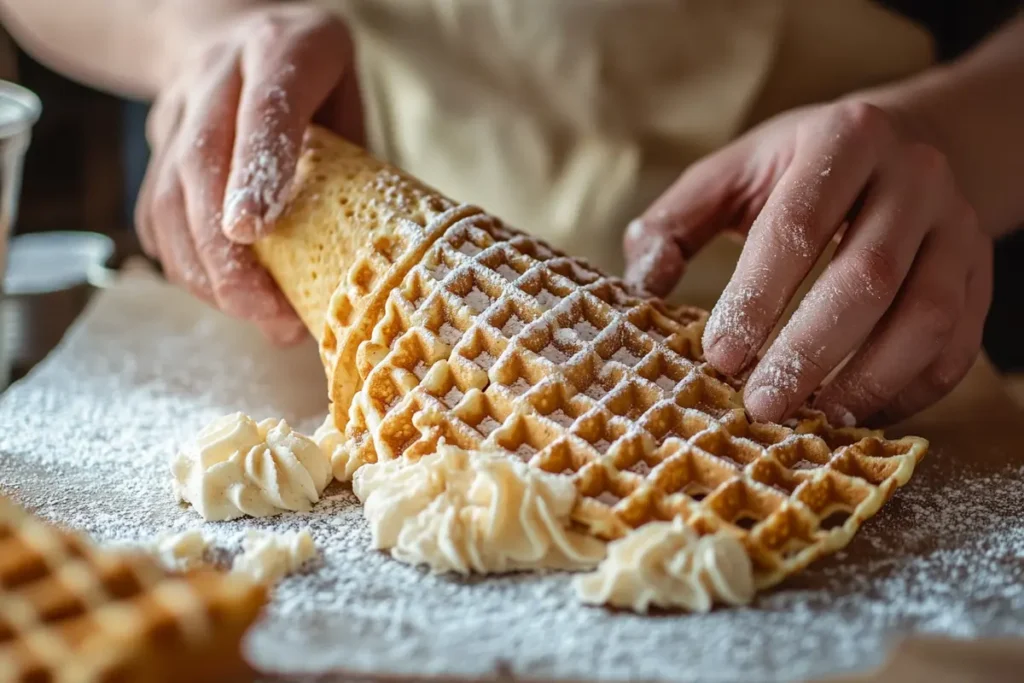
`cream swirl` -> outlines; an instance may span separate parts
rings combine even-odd
[[[297,571],[306,563],[318,557],[316,546],[308,530],[304,530],[294,532],[278,533],[254,530],[248,531],[242,543],[243,552],[235,557],[231,568],[232,572],[246,575],[258,582],[272,584]]]
[[[226,520],[248,515],[256,517],[274,515],[286,511],[307,511],[316,503],[332,477],[329,459],[312,440],[292,430],[285,421],[270,419],[257,423],[240,412],[218,419],[199,432],[193,441],[173,459],[171,466],[174,490],[180,500],[190,503],[206,520]]]
[[[366,462],[353,456],[346,443],[344,436],[337,428],[331,412],[329,412],[323,424],[314,432],[313,439],[330,460],[335,479],[345,482],[351,480],[355,471]]]
[[[364,504],[364,514],[370,523],[374,547],[391,550],[393,558],[411,564],[425,564],[435,572],[494,573],[543,568],[577,569],[594,567],[604,555],[604,543],[570,528],[570,515],[578,496],[571,480],[537,470],[514,458],[490,453],[464,450],[441,443],[436,452],[411,462],[401,459],[365,465],[355,473],[353,490]]]
[[[679,517],[670,522],[651,522],[609,544],[607,557],[594,572],[575,578],[574,584],[578,597],[587,604],[605,604],[644,613],[652,606],[684,609],[696,612],[707,612],[716,601],[738,606],[749,603],[755,592],[751,560],[741,542],[733,536],[722,533],[700,537]]]

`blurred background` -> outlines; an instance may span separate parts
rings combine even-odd
[[[32,133],[32,144],[25,162],[22,198],[15,233],[61,230],[89,231],[110,235],[117,245],[117,260],[140,253],[132,225],[133,203],[147,163],[147,148],[144,136],[147,103],[121,100],[71,82],[43,67],[19,49],[0,27],[0,78],[20,83],[38,94],[43,103],[43,114]],[[985,347],[995,364],[1005,372],[1024,372],[1024,232],[1018,232],[997,245],[995,301],[987,325]],[[889,3],[929,26],[937,40],[942,59],[951,59],[976,43],[1022,3],[1010,0],[966,3],[924,0]]]

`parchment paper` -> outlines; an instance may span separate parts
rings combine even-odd
[[[240,531],[252,527],[286,530],[309,527],[323,555],[322,562],[280,584],[263,621],[251,632],[246,649],[253,665],[282,679],[319,674],[319,680],[341,679],[341,674],[488,676],[500,671],[522,677],[591,679],[796,680],[851,673],[879,666],[902,634],[923,633],[969,638],[1024,635],[1024,464],[1018,435],[1024,416],[1007,400],[990,368],[983,361],[954,395],[904,428],[932,439],[933,449],[912,481],[845,551],[762,597],[751,608],[718,610],[710,614],[642,617],[576,605],[564,574],[464,580],[433,576],[367,549],[370,537],[351,492],[338,484],[312,513],[205,525],[193,511],[172,501],[166,462],[179,443],[212,418],[239,409],[256,417],[283,416],[301,429],[312,430],[326,413],[322,372],[313,344],[286,351],[271,349],[250,327],[224,318],[147,275],[133,275],[100,296],[57,351],[33,374],[7,392],[0,403],[0,489],[51,520],[86,531],[105,544],[146,543],[162,532],[201,527],[213,536],[224,560],[238,549]]]

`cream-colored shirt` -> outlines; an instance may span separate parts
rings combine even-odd
[[[923,29],[867,0],[426,0],[323,0],[344,12],[356,36],[361,87],[365,100],[370,146],[375,152],[462,201],[475,203],[573,254],[584,256],[612,273],[622,270],[621,236],[627,222],[641,213],[692,161],[720,147],[758,121],[780,111],[911,74],[932,62],[932,42]],[[690,302],[710,306],[729,277],[737,246],[720,240],[690,266],[682,292]]]

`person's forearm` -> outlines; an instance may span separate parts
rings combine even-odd
[[[22,47],[42,62],[61,73],[90,85],[124,95],[147,98],[153,96],[189,44],[211,26],[233,14],[267,2],[263,0],[62,0],[0,0],[0,16],[4,25]]]
[[[955,63],[935,68],[909,81],[858,95],[881,106],[895,109],[921,128],[934,144],[947,154],[961,189],[974,207],[984,230],[995,237],[1024,225],[1024,16],[1013,20],[976,49]]]

